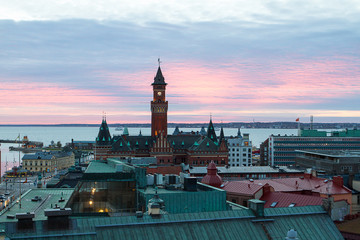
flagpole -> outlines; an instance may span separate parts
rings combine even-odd
[[[21,190],[21,171],[20,174],[18,173],[20,177],[19,186],[20,184],[20,188],[19,203],[19,208],[21,208],[21,193],[22,195]],[[20,160],[21,162],[20,157],[20,132],[19,135],[19,151],[18,149],[19,155],[19,168],[18,168],[20,171]]]

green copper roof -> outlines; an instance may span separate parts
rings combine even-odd
[[[44,209],[48,209],[55,206],[55,204],[63,208],[65,206],[74,190],[75,189],[69,188],[41,188],[37,189],[32,189],[24,194],[22,196],[21,203],[21,209],[19,204],[15,204],[10,210],[5,212],[1,212],[0,218],[0,222],[17,222],[17,219],[11,219],[7,218],[7,215],[14,215],[17,213],[35,212],[35,216],[34,220],[44,220],[48,218],[44,214]],[[41,201],[32,201],[35,197],[36,196],[41,197]],[[66,200],[59,202],[60,197]]]
[[[176,239],[188,240],[199,239],[250,239],[254,240],[283,239],[287,236],[287,232],[291,229],[296,229],[298,240],[340,239],[344,239],[328,215],[317,211],[318,209],[293,207],[288,210],[289,215],[279,216],[273,216],[265,218],[256,218],[250,209],[245,209],[230,211],[221,211],[190,213],[172,214],[166,214],[156,218],[146,215],[140,218],[133,216],[118,217],[72,218],[72,226],[77,226],[64,230],[55,230],[47,231],[43,226],[43,222],[35,222],[35,227],[36,231],[18,231],[15,226],[8,227],[7,236],[11,238],[34,239],[29,236],[48,237],[43,239],[125,239],[150,240],[167,239],[171,240]]]
[[[129,134],[128,128],[126,126],[123,131],[123,135],[124,135],[128,136]]]

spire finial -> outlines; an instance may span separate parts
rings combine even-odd
[[[158,59],[159,68],[160,67],[161,61],[160,60],[160,56]]]
[[[210,119],[212,122],[212,113],[210,111]]]

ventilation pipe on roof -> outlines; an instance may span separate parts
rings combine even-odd
[[[299,239],[297,237],[297,231],[293,229],[290,229],[287,234],[287,237],[284,239],[288,240],[292,239],[290,240],[295,240]]]

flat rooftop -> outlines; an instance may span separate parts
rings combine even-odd
[[[195,193],[191,191],[186,191],[182,189],[175,189],[173,190],[167,189],[163,187],[157,188],[157,192],[159,195],[168,194],[178,194],[191,193]],[[217,188],[204,184],[198,182],[197,185],[197,191],[194,192],[199,192],[218,191],[224,191],[224,190]],[[147,195],[150,194],[150,195],[154,195],[156,190],[155,187],[151,186],[147,186],[147,188],[145,189],[139,189],[139,191]]]
[[[91,161],[85,172],[85,174],[94,173],[116,173],[116,168],[104,162],[96,161]]]
[[[74,190],[73,188],[68,188],[50,189],[43,188],[39,189],[31,189],[21,197],[21,209],[19,203],[15,203],[14,205],[10,204],[10,207],[1,211],[0,214],[0,222],[10,222],[17,221],[17,218],[11,219],[6,216],[11,215],[15,216],[18,212],[19,213],[35,212],[35,216],[34,220],[45,220],[48,218],[44,214],[44,209],[49,209],[52,207],[54,208],[56,203],[60,208],[64,208]],[[41,200],[36,201],[32,201],[37,195]],[[66,200],[59,202],[61,198]]]
[[[325,156],[332,157],[338,157],[355,158],[360,158],[360,151],[342,150],[318,150],[310,151],[296,150],[296,152],[299,152],[313,154]]]
[[[218,167],[217,165],[218,173],[222,174],[231,173],[280,173],[278,172],[285,173],[302,173],[303,171],[296,169],[292,169],[285,166],[280,166],[275,168],[268,166],[254,166],[244,167],[246,166],[240,167]],[[191,174],[207,174],[207,167],[193,167],[189,169],[189,170]]]

